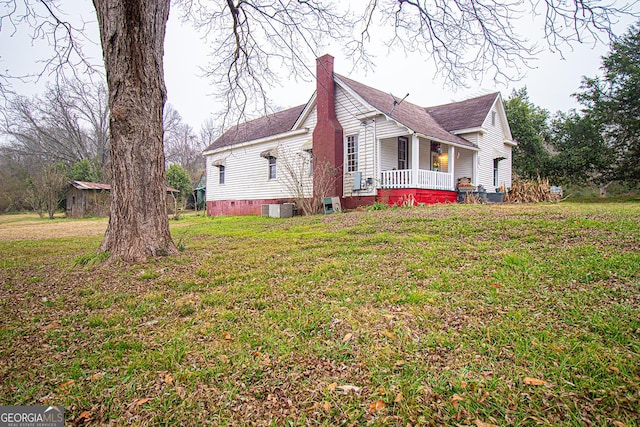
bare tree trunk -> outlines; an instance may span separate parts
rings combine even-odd
[[[109,92],[110,120],[110,146],[112,174],[110,220],[100,251],[110,251],[112,257],[126,261],[142,261],[150,257],[179,253],[171,238],[166,206],[165,165],[163,149],[163,110],[166,99],[166,91],[163,73],[164,36],[169,12],[169,0],[94,0],[99,25]]]

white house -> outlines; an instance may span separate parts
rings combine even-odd
[[[500,93],[494,93],[455,103],[430,107],[421,107],[335,73],[333,69],[333,57],[326,55],[317,59],[317,88],[308,103],[232,127],[205,149],[207,176],[207,211],[209,215],[260,214],[262,204],[282,203],[299,198],[301,192],[308,198],[314,193],[341,197],[342,206],[349,209],[377,201],[388,203],[434,203],[456,201],[459,178],[470,178],[473,185],[482,185],[489,192],[511,186],[511,165],[513,141]],[[325,165],[336,173],[331,182],[320,183],[319,166]]]

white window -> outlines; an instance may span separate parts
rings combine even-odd
[[[276,178],[277,165],[276,164],[277,160],[275,157],[269,156],[268,158],[269,172],[268,177],[269,175],[269,180],[275,180]]]
[[[496,117],[497,113],[494,111],[492,111],[491,116],[491,123],[494,127],[496,124]]]
[[[225,166],[221,165],[218,166],[219,170],[219,184],[224,184],[225,182]]]
[[[497,187],[498,185],[499,187],[499,175],[498,168],[500,159],[496,158],[494,159],[493,160],[493,185]]]
[[[350,135],[352,136],[347,136],[346,141],[346,152],[347,168],[347,172],[354,172],[358,170],[358,146],[357,135]]]

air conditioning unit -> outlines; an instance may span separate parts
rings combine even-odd
[[[283,204],[265,204],[261,205],[261,216],[266,216],[274,218],[289,218],[293,217],[294,211],[294,203],[285,203]]]

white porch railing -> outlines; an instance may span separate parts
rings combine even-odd
[[[388,188],[392,189],[399,188],[412,188],[412,170],[408,169],[403,170],[391,170],[382,172],[381,183],[381,188]]]
[[[453,190],[452,185],[451,174],[449,173],[438,172],[427,170],[418,170],[418,188],[426,189],[447,190]]]
[[[427,170],[418,170],[418,182],[414,183],[412,178],[413,174],[411,169],[395,170],[383,171],[381,174],[381,188],[388,189],[413,188],[425,189],[448,190],[453,190],[451,175],[452,174]]]

